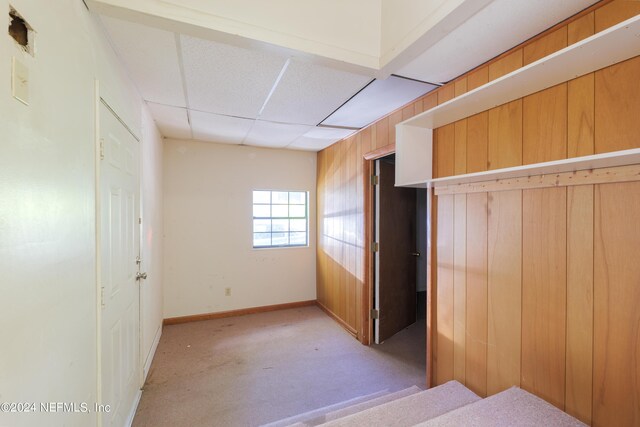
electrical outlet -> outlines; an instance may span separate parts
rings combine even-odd
[[[227,287],[226,289],[225,287],[225,296],[231,296],[231,288]]]

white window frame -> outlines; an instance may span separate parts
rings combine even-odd
[[[301,190],[284,190],[262,189],[254,189],[252,192],[252,248],[257,250],[283,248],[300,248],[309,247],[309,191]],[[303,231],[291,231],[291,220],[305,220],[305,243],[297,243],[291,244],[291,233],[300,233]],[[255,245],[255,234],[271,234],[271,244],[267,245]],[[273,231],[273,220],[289,220],[288,231]],[[255,203],[255,192],[270,192],[269,203]],[[287,199],[287,204],[279,203],[273,203],[273,193],[289,193]],[[273,205],[278,206],[287,206],[288,216],[273,216]],[[273,244],[273,234],[285,233],[288,236],[286,244]],[[304,204],[296,203],[291,203],[290,197],[291,193],[304,193],[305,197]],[[271,221],[269,231],[256,231],[256,220],[263,221]],[[269,206],[269,216],[255,216],[255,206]],[[305,216],[291,216],[290,206],[304,206]]]

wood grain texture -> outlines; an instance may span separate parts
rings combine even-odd
[[[595,72],[595,153],[601,153],[640,147],[640,122],[638,118],[640,110],[640,62],[640,56],[628,60]]]
[[[523,67],[523,50],[521,47],[510,52],[489,65],[488,68],[488,80],[492,81],[517,69]]]
[[[434,91],[425,95],[418,100],[418,105],[421,105],[420,109],[421,109],[420,113],[428,110],[437,106],[437,93],[438,92]],[[417,109],[416,112],[418,114]]]
[[[512,386],[519,386],[521,370],[522,268],[522,190],[516,190],[488,194],[488,339],[487,362],[487,395],[493,395]]]
[[[454,123],[435,129],[434,148],[434,155],[435,165],[434,172],[436,177],[444,177],[454,175],[455,169],[455,126]]]
[[[615,0],[595,10],[595,31],[598,32],[617,24],[638,14],[640,14],[640,1],[636,0]]]
[[[523,190],[522,317],[522,355],[521,384],[522,388],[539,396],[563,410],[565,398],[566,301],[566,188]]]
[[[453,300],[454,296],[454,277],[453,273],[454,259],[454,247],[453,243],[454,235],[454,196],[449,196],[438,197],[437,226],[436,236],[437,246],[437,256],[436,260],[437,272],[436,292],[437,318],[436,368],[435,383],[442,384],[453,379],[453,368],[454,346],[453,342],[454,326]]]
[[[372,145],[371,150],[383,147],[389,144],[389,119],[390,118],[386,117],[375,123],[375,136],[372,140]]]
[[[467,299],[466,326],[467,331],[466,344],[466,386],[481,397],[487,396],[487,326],[488,322],[487,311],[487,283],[488,277],[487,266],[487,193],[467,195],[467,287],[466,291]]]
[[[594,327],[593,426],[640,426],[640,340],[640,264],[638,260],[640,245],[640,183],[598,185],[595,190],[594,293]]]
[[[488,169],[490,170],[522,165],[522,152],[523,146],[522,141],[523,135],[522,120],[523,122],[522,99],[519,99],[492,109],[488,111]]]
[[[523,146],[522,150],[523,164],[531,164],[563,159],[567,158],[567,84],[564,83],[530,95],[523,99]]]
[[[465,174],[467,171],[467,118],[454,123],[455,132],[454,141],[454,175]]]
[[[480,68],[469,73],[467,77],[467,90],[470,91],[479,87],[489,82],[489,73],[488,75],[489,68],[488,66],[484,66]]]
[[[396,144],[396,124],[400,123],[403,119],[403,111],[404,110],[400,109],[393,112],[388,118],[388,131],[389,135],[387,144]],[[380,145],[377,146],[380,147]]]
[[[571,22],[567,26],[567,44],[569,45],[573,44],[590,36],[595,33],[595,12],[591,12]]]
[[[465,351],[466,335],[466,272],[467,268],[466,261],[466,242],[467,238],[466,234],[467,224],[466,195],[460,194],[454,196],[454,250],[453,307],[454,325],[453,336],[454,344],[453,365],[454,373],[453,378],[461,383],[465,384],[466,355]]]
[[[437,99],[438,105],[442,104],[454,98],[455,96],[455,87],[454,83],[449,83],[437,89]]]
[[[567,153],[568,157],[576,157],[594,154],[594,125],[595,103],[594,73],[590,73],[579,78],[569,81],[567,88],[568,92],[567,99]]]
[[[459,79],[454,82],[454,96],[457,97],[467,92],[467,77],[464,77]]]
[[[467,155],[467,159],[466,163],[467,169],[467,173],[482,172],[488,170],[488,111],[474,115],[467,119],[467,145],[466,149]]]
[[[593,260],[594,255],[593,238],[593,221],[594,189],[593,185],[568,187],[567,192],[567,311],[566,354],[566,378],[565,411],[589,425],[591,421],[592,405],[592,383],[593,333]]]
[[[523,49],[523,65],[527,65],[566,47],[567,45],[567,26],[562,26],[562,27],[526,45]]]

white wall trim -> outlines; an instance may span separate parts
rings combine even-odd
[[[130,413],[129,414],[125,425],[128,427],[131,427],[142,395],[142,391],[140,388],[136,394],[134,405],[133,405]]]
[[[162,334],[162,323],[157,330],[155,336],[153,343],[149,352],[146,358],[143,368],[143,386],[146,380],[153,360]]]

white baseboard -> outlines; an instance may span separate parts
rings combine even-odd
[[[135,401],[130,413],[127,418],[125,426],[126,425],[127,427],[131,427],[142,395],[142,389],[138,390],[135,397]]]
[[[145,360],[145,363],[143,369],[143,385],[147,378],[150,368],[158,346],[161,337],[162,331],[162,323],[158,329],[154,338],[152,346]]]

